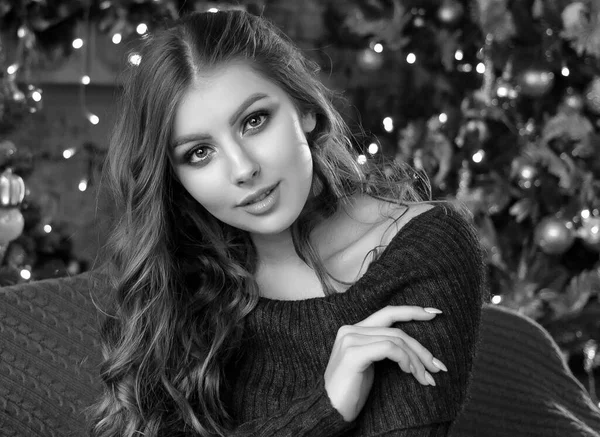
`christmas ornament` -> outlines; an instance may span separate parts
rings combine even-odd
[[[439,8],[437,12],[437,16],[440,21],[445,24],[451,26],[457,25],[463,17],[464,13],[464,8],[462,4],[456,0],[444,0],[442,4]]]
[[[555,217],[546,217],[536,226],[534,234],[534,241],[541,249],[545,253],[554,255],[563,253],[570,248],[574,241],[575,237],[574,232],[568,228],[565,221]]]
[[[24,219],[19,209],[15,208],[6,209],[2,208],[0,210],[0,245],[5,245],[20,236],[24,227]]]
[[[25,185],[23,179],[18,175],[12,173],[12,169],[9,168],[0,175],[0,207],[16,207],[20,205],[24,198],[25,194]]]
[[[587,108],[596,115],[600,115],[600,77],[595,77],[591,82],[586,89],[585,93],[585,100]]]
[[[366,48],[358,53],[357,58],[357,62],[360,67],[365,70],[370,71],[378,70],[382,66],[383,62],[383,55],[375,51],[370,48]]]
[[[516,89],[526,96],[531,97],[540,97],[546,94],[552,87],[554,83],[554,73],[544,66],[532,66],[523,70],[516,75],[515,80],[517,87]]]
[[[577,231],[577,236],[581,239],[585,246],[596,251],[600,251],[600,217],[589,217],[582,220],[582,225]]]

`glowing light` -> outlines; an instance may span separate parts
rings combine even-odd
[[[32,92],[31,97],[35,102],[39,102],[43,99],[42,98],[41,92],[36,90],[37,91]]]
[[[83,40],[80,38],[76,38],[72,43],[73,48],[78,49],[80,49],[83,45]]]
[[[368,152],[372,155],[376,154],[378,152],[379,148],[379,146],[375,143],[371,143],[368,147]]]
[[[458,67],[459,71],[466,72],[471,72],[472,70],[472,65],[470,64],[464,64]]]
[[[366,163],[367,161],[367,157],[364,155],[362,154],[358,156],[357,159],[358,164],[362,165]]]
[[[89,84],[91,80],[89,76],[88,75],[84,75],[83,77],[82,75],[81,82],[82,84],[87,85]]]
[[[20,275],[23,279],[28,280],[31,278],[31,273],[30,271],[26,269],[22,269],[20,272]]]
[[[70,149],[65,149],[63,152],[63,156],[65,159],[69,159],[70,158],[75,154],[75,150],[72,148],[68,148]]]
[[[500,304],[502,301],[502,296],[498,295],[494,295],[491,300],[493,304]]]
[[[136,32],[141,35],[145,34],[148,30],[148,28],[146,24],[144,23],[140,23],[136,28]]]
[[[406,58],[407,63],[412,64],[416,62],[416,55],[413,53],[409,53]]]
[[[214,8],[210,8],[209,7],[208,12],[214,13],[216,13],[220,10],[217,8],[212,7]]]
[[[480,150],[473,154],[472,159],[475,163],[480,163],[483,159],[485,155],[485,152],[482,150]]]
[[[100,120],[98,116],[94,114],[89,114],[87,117],[91,124],[96,125],[98,124]]]
[[[381,53],[383,50],[383,45],[379,43],[377,43],[373,46],[373,50],[377,53]]]
[[[122,35],[119,33],[115,33],[112,37],[112,42],[115,44],[119,44],[122,40]]]
[[[8,67],[7,68],[7,72],[9,75],[13,75],[14,74],[18,71],[19,67],[19,65],[17,64],[13,64]]]
[[[17,34],[19,38],[21,38],[25,37],[26,33],[26,31],[25,27],[22,26],[18,28]]]
[[[86,191],[88,183],[87,184],[87,180],[81,180],[78,186],[79,190],[83,192]]]
[[[441,113],[439,116],[439,121],[442,123],[446,123],[448,121],[448,117],[446,113]]]
[[[478,63],[476,67],[476,71],[481,74],[485,73],[486,69],[485,64],[481,63]]]
[[[45,225],[44,226],[43,228],[46,233],[50,233],[52,232],[52,228],[51,225],[47,225],[49,224]]]
[[[562,75],[566,77],[570,75],[570,71],[568,67],[567,66],[563,66],[561,72]]]
[[[590,213],[589,209],[584,209],[580,212],[580,216],[584,219],[586,219],[590,217]]]
[[[136,66],[140,64],[142,59],[141,55],[137,53],[131,53],[128,57],[128,62],[133,65],[137,65]]]
[[[388,132],[389,132],[393,131],[394,127],[393,120],[391,117],[386,117],[383,119],[383,123],[384,129]]]
[[[459,49],[455,53],[455,59],[459,61],[461,61],[463,59],[464,55],[463,51]]]

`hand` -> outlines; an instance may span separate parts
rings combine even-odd
[[[389,327],[394,323],[415,320],[429,321],[437,315],[417,306],[387,306],[355,325],[344,325],[339,329],[325,373],[325,388],[332,404],[347,421],[353,421],[363,408],[373,383],[374,373],[373,363],[387,358],[397,362],[403,371],[410,373],[423,385],[435,385],[432,376],[426,370],[436,373],[442,370],[447,371],[444,365],[419,343],[400,329]]]

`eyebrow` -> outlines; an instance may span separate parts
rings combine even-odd
[[[233,126],[238,118],[240,117],[245,110],[257,101],[270,97],[264,93],[254,93],[244,100],[244,101],[238,108],[230,118],[229,121],[230,126]],[[189,142],[206,140],[211,138],[211,136],[207,134],[189,134],[191,135],[186,135],[176,138],[172,143],[172,150],[180,146]]]

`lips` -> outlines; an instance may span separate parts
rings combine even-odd
[[[278,183],[274,184],[274,185],[258,190],[244,198],[237,206],[246,206],[253,203],[261,200],[265,198],[272,191],[277,187]]]

